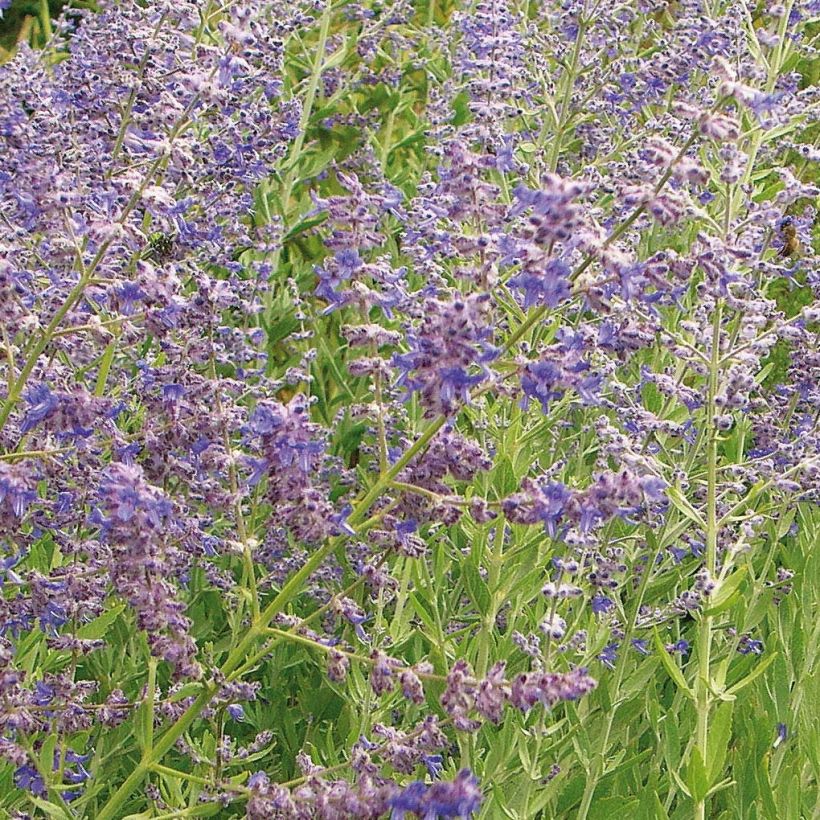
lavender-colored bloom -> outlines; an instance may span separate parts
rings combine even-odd
[[[650,654],[648,646],[648,641],[645,639],[632,639],[631,643],[634,649],[642,655],[646,656]]]
[[[416,673],[411,669],[406,669],[401,672],[399,676],[399,681],[402,691],[404,697],[413,703],[420,704],[424,702],[424,691],[421,681]]]
[[[764,645],[762,641],[758,639],[753,639],[749,634],[745,634],[740,637],[740,639],[736,650],[741,654],[747,655],[750,654],[759,655],[763,654],[764,649]]]
[[[475,705],[475,696],[477,684],[466,661],[460,658],[455,662],[447,676],[447,686],[440,699],[443,709],[452,717],[454,725],[463,731],[475,731],[480,726],[479,722],[468,717]]]
[[[434,779],[439,779],[443,772],[443,756],[435,753],[430,755],[424,755],[422,759],[430,777]]]
[[[522,370],[521,385],[524,396],[521,401],[522,407],[527,408],[531,398],[540,402],[544,413],[547,413],[551,403],[563,397],[566,391],[570,389],[575,390],[584,405],[598,402],[598,395],[602,382],[602,375],[592,372],[587,356],[589,352],[588,344],[582,335],[563,328],[558,335],[558,342],[545,350],[541,359],[527,364]]]
[[[393,364],[402,372],[397,384],[406,388],[409,394],[418,390],[429,417],[439,414],[450,415],[461,403],[469,401],[469,390],[489,378],[488,363],[494,359],[498,351],[490,344],[491,329],[486,320],[487,295],[477,294],[464,299],[457,297],[450,301],[430,299],[425,302],[425,317],[418,331],[407,337],[412,347],[409,353],[393,355]]]
[[[607,645],[597,657],[600,662],[609,669],[611,670],[615,668],[615,664],[617,660],[617,652],[619,647],[618,643],[614,642]]]
[[[529,211],[525,237],[539,246],[550,246],[557,242],[569,240],[584,221],[583,208],[575,200],[590,190],[590,186],[581,182],[566,180],[555,174],[546,174],[542,179],[542,189],[533,191],[520,184],[512,191],[516,201],[510,212],[511,218]]]
[[[570,272],[568,266],[560,260],[553,259],[541,260],[528,258],[523,259],[521,271],[509,279],[509,285],[523,292],[522,307],[526,309],[536,305],[545,305],[549,307],[557,307],[559,303],[568,298],[570,294],[568,278]]]
[[[440,781],[429,786],[418,780],[403,789],[400,793],[389,798],[388,803],[391,809],[391,820],[403,820],[411,812],[424,820],[435,820],[435,818],[468,818],[473,816],[480,806],[483,798],[478,785],[478,780],[468,769],[462,769],[453,781]]]
[[[153,651],[176,667],[179,674],[196,677],[201,673],[195,659],[196,647],[189,633],[190,621],[184,614],[184,605],[176,598],[173,587],[166,574],[173,565],[168,559],[174,553],[165,540],[167,531],[172,525],[173,505],[161,491],[145,482],[141,467],[112,463],[103,475],[99,490],[100,505],[109,515],[101,521],[105,538],[114,545],[116,558],[110,569],[113,585],[136,611],[139,627],[146,631]]]
[[[226,711],[233,721],[241,721],[245,720],[245,713],[243,708],[241,704],[235,703],[228,706]]]
[[[524,712],[528,711],[537,703],[541,703],[548,708],[563,700],[576,700],[594,689],[597,683],[583,668],[579,667],[568,673],[528,673],[517,676],[512,682],[511,687],[510,702],[512,706]]]
[[[394,671],[389,658],[382,652],[374,649],[370,656],[375,660],[370,675],[370,682],[373,692],[378,696],[393,691],[395,685],[394,680]]]
[[[595,615],[610,613],[614,608],[614,603],[611,599],[604,595],[600,591],[595,593],[590,602],[591,609]]]
[[[506,662],[497,662],[489,671],[486,677],[480,681],[475,697],[475,707],[477,712],[491,722],[498,724],[501,720],[505,703],[509,695],[509,686],[504,676],[506,666]]]
[[[49,794],[42,777],[35,767],[27,763],[15,769],[14,782],[17,787],[28,791],[37,797],[46,798]],[[65,758],[62,765],[63,782],[69,784],[81,784],[86,782],[91,776],[83,764],[89,760],[90,755],[79,755],[70,749],[65,751]],[[76,789],[69,789],[61,793],[62,798],[67,801],[75,800],[82,795],[82,790]],[[55,750],[54,754],[53,769],[55,773],[60,767],[61,753]]]
[[[327,669],[328,677],[333,681],[339,683],[344,681],[347,675],[350,666],[350,662],[347,656],[337,649],[331,649],[327,657]]]
[[[669,654],[676,653],[683,655],[689,654],[690,646],[689,642],[684,639],[681,639],[664,647]]]
[[[36,476],[30,463],[25,462],[11,463],[0,461],[0,527],[12,526],[12,521],[20,519],[37,496],[35,489],[36,483]]]

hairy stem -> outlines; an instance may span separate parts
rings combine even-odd
[[[720,368],[720,339],[722,312],[722,306],[719,302],[714,311],[706,411],[707,464],[706,543],[705,565],[710,577],[714,577],[716,569],[718,532],[719,528],[717,516],[717,429],[715,424],[716,408],[715,400],[717,393]],[[707,753],[709,716],[711,705],[711,695],[709,689],[713,617],[704,614],[698,626],[698,672],[694,688],[697,713],[696,734],[696,747],[699,751],[704,765],[708,767]],[[695,820],[705,820],[707,815],[706,797],[695,803]]]

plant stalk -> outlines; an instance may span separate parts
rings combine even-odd
[[[714,310],[706,412],[707,486],[706,519],[706,542],[705,565],[710,577],[714,577],[716,570],[718,533],[719,527],[717,515],[717,429],[715,424],[716,408],[715,399],[717,394],[720,368],[720,339],[722,312],[722,305],[719,301]],[[696,730],[696,747],[708,772],[708,734],[711,697],[709,688],[713,617],[704,614],[698,626],[698,673],[694,685],[697,715]],[[695,802],[694,820],[706,820],[707,813],[706,797]]]

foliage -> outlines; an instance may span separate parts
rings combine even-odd
[[[15,818],[354,817],[804,818],[816,813],[820,767],[817,711],[820,574],[820,278],[817,267],[818,4],[720,1],[374,0],[333,2],[161,0],[86,8],[12,10],[0,80],[0,141],[3,147],[0,279],[0,814]]]

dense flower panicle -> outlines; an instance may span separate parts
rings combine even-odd
[[[543,523],[548,532],[555,535],[563,525],[576,525],[583,533],[616,516],[624,516],[640,512],[648,504],[663,503],[665,483],[662,479],[650,474],[641,476],[625,469],[617,473],[609,472],[600,474],[595,482],[583,490],[574,490],[558,482],[545,482],[541,484],[531,481],[525,484],[522,492],[511,496],[503,501],[504,513],[511,522],[528,524]]]
[[[816,0],[779,5],[642,0],[635,4],[290,0],[112,2],[29,21],[21,42],[0,71],[0,767],[9,813],[93,806],[102,815],[189,812],[191,795],[170,787],[173,768],[192,782],[203,812],[263,818],[458,818],[513,813],[512,798],[547,815],[595,810],[603,768],[578,765],[574,729],[560,714],[581,697],[592,728],[607,709],[602,760],[630,759],[647,721],[617,733],[635,685],[683,678],[696,696],[682,701],[681,725],[711,728],[720,693],[708,684],[718,664],[736,697],[728,767],[747,757],[748,692],[799,724],[799,652],[745,689],[749,666],[774,654],[774,639],[801,641],[793,594],[805,609],[807,555],[816,541],[820,484],[820,283],[816,252],[817,149],[810,143],[820,95],[813,77]],[[772,722],[780,771],[791,771],[802,740]],[[718,788],[696,803],[697,816],[732,812],[731,790]],[[525,719],[549,744],[497,746]],[[713,765],[701,732],[678,756],[690,772],[695,748]],[[458,770],[459,732],[470,732],[472,770]],[[631,801],[618,777],[606,779],[609,801]],[[115,753],[128,736],[138,745],[134,756]],[[669,792],[661,801],[680,814],[682,797]]]
[[[597,682],[588,675],[585,669],[579,668],[567,673],[528,673],[517,676],[511,683],[509,699],[513,707],[526,712],[539,702],[549,708],[561,701],[577,700],[595,688]]]
[[[18,526],[21,519],[32,502],[37,498],[36,487],[37,477],[32,462],[21,461],[14,463],[4,461],[0,463],[0,531],[9,533]]]
[[[310,420],[310,402],[304,394],[298,392],[287,405],[276,402],[260,402],[252,414],[248,425],[249,433],[261,443],[262,458],[251,460],[254,472],[250,479],[252,485],[265,475],[267,482],[267,496],[272,506],[271,523],[282,530],[283,536],[289,533],[301,542],[317,543],[333,532],[350,531],[344,521],[345,511],[337,509],[330,499],[322,469],[325,463],[325,441],[321,428]]]
[[[533,244],[529,244],[520,252],[518,260],[520,265],[519,271],[509,279],[508,284],[522,292],[522,307],[527,308],[537,305],[544,305],[553,309],[570,296],[569,267],[562,260],[552,258],[549,253]]]
[[[552,246],[557,242],[568,242],[584,223],[586,218],[583,206],[576,200],[590,191],[591,186],[587,183],[565,179],[554,173],[548,173],[541,179],[542,187],[536,191],[519,184],[512,192],[516,201],[509,213],[510,218],[527,213],[523,237],[539,246]]]
[[[568,389],[572,389],[585,405],[598,403],[598,396],[603,380],[603,374],[594,372],[589,361],[589,354],[593,340],[585,338],[583,333],[575,332],[567,328],[562,328],[558,333],[558,342],[545,348],[540,360],[528,362],[521,370],[521,386],[523,394],[521,401],[522,407],[527,408],[531,398],[540,402],[543,412],[547,413],[551,403],[562,398]]]
[[[478,779],[468,770],[463,768],[452,782],[438,782],[429,786],[419,781],[412,783],[398,794],[389,798],[388,803],[392,809],[391,816],[392,820],[404,820],[409,812],[421,818],[469,818],[480,808],[483,797],[478,785]]]
[[[139,466],[114,463],[106,470],[99,487],[100,505],[107,515],[102,522],[105,538],[114,548],[110,577],[115,588],[136,611],[138,626],[146,632],[152,652],[173,664],[179,675],[198,677],[201,671],[196,659],[196,646],[189,633],[191,622],[185,614],[185,605],[178,598],[171,580],[177,552],[167,541],[169,533],[173,528],[173,504],[159,489],[148,484]]]
[[[503,163],[512,161],[512,149],[509,132],[504,128],[505,122],[518,115],[522,105],[529,95],[524,83],[529,76],[525,69],[526,56],[522,22],[509,3],[502,0],[486,0],[476,4],[471,13],[459,14],[456,22],[461,30],[460,51],[456,58],[456,68],[463,80],[464,89],[470,100],[469,107],[474,120],[466,130],[466,136],[479,140],[495,150],[499,170],[507,170]]]
[[[577,668],[568,673],[533,672],[520,674],[510,681],[504,677],[506,662],[499,662],[492,667],[485,678],[477,681],[466,662],[460,659],[452,667],[447,677],[447,687],[441,698],[441,705],[460,729],[474,731],[481,725],[480,721],[467,717],[473,710],[486,719],[496,724],[503,718],[503,709],[506,704],[526,713],[538,702],[550,709],[560,701],[576,700],[594,689],[597,683],[584,668]]]
[[[420,327],[408,335],[409,352],[394,355],[393,363],[401,373],[398,383],[410,393],[418,391],[428,417],[452,414],[460,404],[469,401],[470,390],[492,376],[488,365],[498,353],[491,343],[492,329],[486,324],[487,296],[478,293],[463,300],[457,297],[449,301],[429,299],[424,302],[425,315]]]
[[[450,429],[446,428],[435,436],[424,454],[414,459],[398,476],[402,482],[440,496],[439,500],[433,500],[428,496],[410,491],[403,494],[395,510],[404,520],[395,524],[395,534],[399,549],[403,551],[413,551],[417,548],[415,534],[419,526],[439,520],[455,521],[462,515],[463,509],[451,502],[452,488],[447,479],[459,482],[470,481],[478,472],[490,470],[493,462],[476,442]]]

